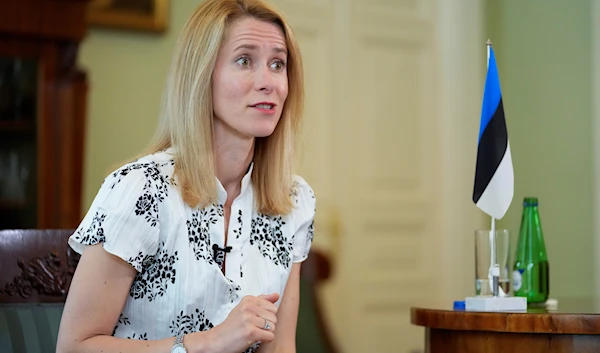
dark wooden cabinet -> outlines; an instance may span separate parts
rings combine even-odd
[[[79,45],[86,33],[86,7],[89,0],[1,0],[0,5],[0,229],[17,228],[75,228],[80,221],[81,212],[82,177],[86,113],[87,80],[85,72],[79,69],[76,62]]]

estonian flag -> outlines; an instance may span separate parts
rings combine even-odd
[[[503,107],[497,67],[493,50],[490,44],[489,51],[488,68],[485,85],[480,125],[475,178],[473,196],[474,203],[487,214],[496,219],[501,219],[509,208],[514,192],[514,176],[510,148]]]

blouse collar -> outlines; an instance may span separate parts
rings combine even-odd
[[[239,197],[244,197],[249,187],[251,184],[251,177],[253,169],[253,162],[251,162],[246,173],[242,179],[242,183]],[[217,196],[219,204],[224,205],[227,199],[227,193],[223,186],[217,177],[215,176],[216,185],[217,189]],[[176,152],[175,148],[171,146],[171,147],[167,148],[166,152],[174,156]]]
[[[245,196],[249,186],[251,185],[251,177],[253,169],[253,162],[251,162],[247,172],[242,179],[242,181],[239,198]],[[215,178],[217,187],[217,191],[218,203],[224,205],[227,199],[227,193],[220,181],[216,176]]]

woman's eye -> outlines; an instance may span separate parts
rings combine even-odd
[[[242,57],[237,60],[237,63],[243,67],[247,67],[250,66],[250,59],[246,57]]]
[[[284,69],[285,65],[282,61],[275,61],[275,62],[271,64],[271,67],[277,71],[280,71]]]

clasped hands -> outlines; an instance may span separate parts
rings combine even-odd
[[[274,333],[276,328],[277,320],[277,312],[278,308],[275,304],[279,298],[279,293],[256,296],[247,296],[243,297],[239,304],[230,312],[224,322],[209,331],[214,339],[215,349],[216,352],[230,353],[238,353],[243,351],[254,343],[259,341],[266,343],[273,341],[275,337]]]

